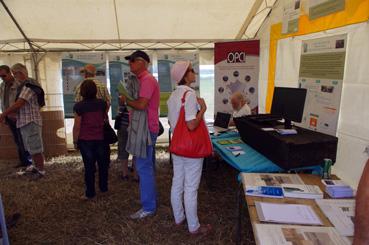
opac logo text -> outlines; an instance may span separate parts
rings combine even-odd
[[[245,63],[246,61],[246,53],[244,52],[232,52],[228,53],[227,59],[227,63]]]

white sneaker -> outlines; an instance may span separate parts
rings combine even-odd
[[[36,168],[32,165],[30,165],[25,168],[23,168],[15,173],[18,175],[25,175],[27,173],[32,173],[35,169]]]
[[[131,215],[130,216],[131,219],[142,219],[150,216],[154,216],[155,214],[155,212],[145,211],[142,209],[139,210],[133,214]]]

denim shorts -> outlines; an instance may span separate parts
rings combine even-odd
[[[44,149],[43,150],[42,131],[42,127],[39,125],[33,122],[30,123],[20,128],[21,135],[23,140],[24,146],[30,154],[31,155],[37,154],[39,153],[43,153]]]

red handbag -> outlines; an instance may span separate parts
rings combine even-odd
[[[173,134],[169,150],[170,152],[180,156],[192,158],[201,158],[206,157],[212,155],[213,149],[208,130],[206,124],[202,118],[197,128],[192,131],[188,129],[185,119],[185,111],[184,109],[185,97],[188,91],[186,91],[181,99],[182,103],[178,120],[175,128]]]

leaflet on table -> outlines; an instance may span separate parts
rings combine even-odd
[[[311,206],[308,205],[296,204],[272,203],[262,202],[255,202],[255,205],[257,212],[259,220],[265,222],[272,222],[277,223],[294,224],[317,225],[322,225],[322,222],[314,211]]]
[[[218,140],[217,143],[223,145],[234,144],[238,144],[243,143],[241,139],[240,138],[236,138],[234,139],[230,139]]]
[[[341,200],[333,199],[318,199],[320,200],[315,200],[318,205],[325,215],[330,221],[340,234],[344,236],[354,236],[354,226],[355,204],[355,200],[339,199]]]
[[[273,186],[248,186],[245,190],[245,195],[252,196],[264,197],[277,198],[283,198],[283,191],[281,187]]]
[[[332,227],[310,226],[286,225],[264,224],[254,224],[255,232],[255,240],[257,240],[257,244],[268,245],[280,245],[293,244],[297,245],[308,244],[314,245],[318,244],[331,245],[347,245],[351,244],[347,238],[340,236],[336,229]]]
[[[297,134],[297,131],[294,129],[276,129],[277,132],[281,135],[293,135]]]
[[[337,180],[323,179],[322,182],[325,186],[325,190],[330,197],[335,198],[349,198],[354,196],[354,190],[349,185],[344,182],[340,180]]]
[[[251,186],[281,186],[281,184],[304,184],[304,183],[298,174],[293,174],[271,173],[270,173],[242,173],[242,180],[244,187]]]
[[[228,147],[224,147],[228,150],[235,156],[237,156],[245,154],[245,153],[242,148],[241,146],[226,146]]]
[[[280,186],[282,186],[284,194],[285,197],[296,198],[301,198],[316,199],[323,198],[323,193],[319,187],[319,186],[314,185],[288,184],[283,184]]]

